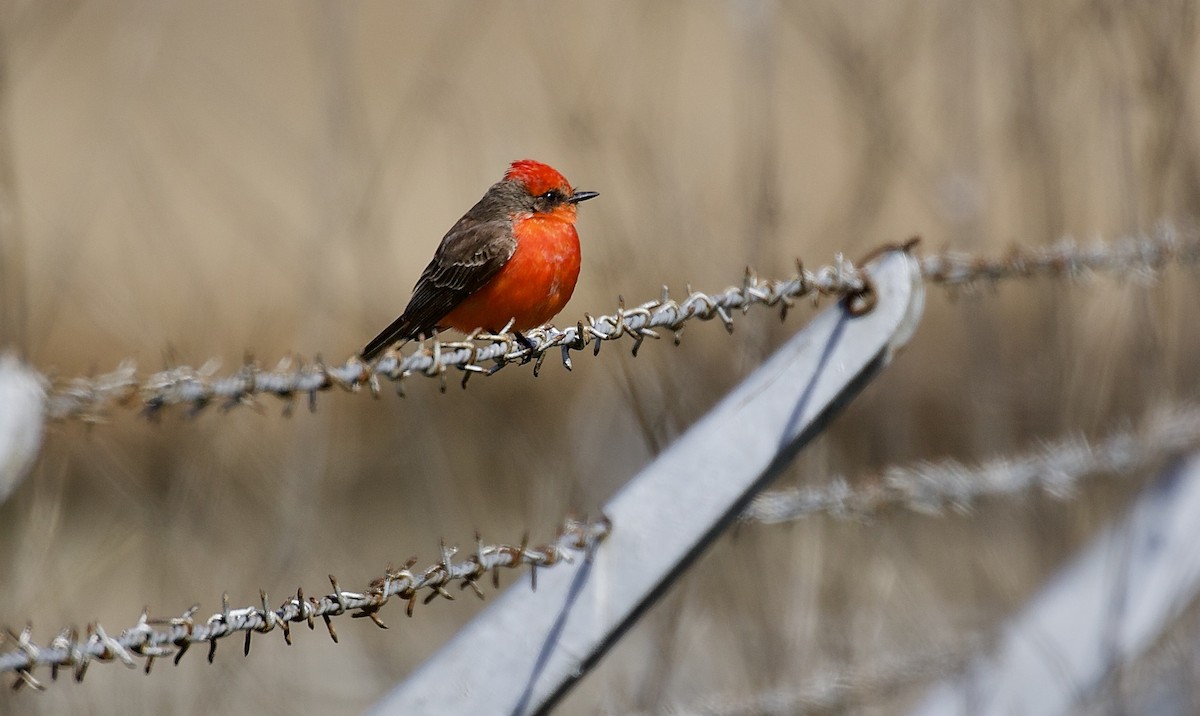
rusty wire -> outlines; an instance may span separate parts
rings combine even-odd
[[[513,335],[477,333],[457,342],[426,341],[405,357],[394,349],[370,364],[354,356],[340,366],[327,365],[320,360],[295,366],[289,357],[271,371],[249,362],[233,375],[217,376],[217,365],[211,362],[200,368],[176,367],[140,379],[133,362],[124,362],[114,371],[99,376],[76,378],[52,387],[47,396],[47,415],[54,419],[77,418],[96,421],[113,405],[139,403],[150,416],[170,405],[188,405],[194,412],[214,403],[227,407],[254,403],[259,395],[270,394],[284,400],[288,412],[297,396],[306,397],[311,409],[318,393],[336,386],[355,392],[366,386],[374,395],[380,392],[380,379],[392,380],[402,394],[404,378],[415,375],[441,378],[444,390],[446,373],[453,368],[463,372],[463,385],[473,373],[491,374],[508,365],[531,363],[536,376],[547,353],[558,348],[565,368],[572,368],[570,352],[590,347],[597,354],[602,342],[630,337],[634,356],[646,338],[661,338],[656,329],[672,330],[677,344],[686,321],[718,319],[732,333],[734,310],[746,311],[756,305],[779,308],[782,318],[798,298],[861,296],[869,286],[856,266],[839,256],[833,264],[811,272],[799,264],[795,278],[764,280],[747,268],[742,284],[714,294],[691,291],[681,302],[671,298],[665,285],[659,298],[627,309],[622,299],[615,314],[586,318],[564,329],[548,326],[524,333],[533,348],[523,346]]]
[[[612,529],[606,518],[587,521],[567,520],[554,541],[541,547],[528,547],[524,539],[520,545],[485,545],[477,534],[474,552],[461,561],[452,561],[457,549],[442,544],[441,560],[421,571],[413,571],[415,557],[399,569],[389,566],[382,576],[371,581],[364,592],[344,591],[332,574],[329,578],[334,591],[320,598],[306,597],[302,588],[276,608],[269,607],[267,593],[260,591],[260,604],[230,609],[228,595],[224,595],[222,610],[201,622],[194,618],[199,608],[196,604],[177,617],[151,618],[146,608],[134,626],[113,637],[98,623],[89,625],[82,639],[75,628],[64,629],[46,646],[33,643],[31,626],[5,635],[16,647],[0,654],[0,673],[15,673],[14,689],[27,685],[37,689],[45,688],[32,672],[39,667],[51,669],[51,679],[57,679],[59,668],[72,667],[75,680],[81,681],[91,663],[118,660],[133,669],[141,663],[148,674],[155,659],[173,655],[176,664],[192,644],[208,643],[208,661],[213,661],[218,640],[240,632],[245,634],[243,650],[248,656],[252,634],[268,633],[279,627],[287,644],[291,644],[290,623],[305,623],[313,630],[316,618],[322,619],[334,643],[339,640],[331,618],[349,613],[356,618],[368,618],[381,628],[387,628],[377,614],[392,596],[406,601],[409,617],[423,591],[423,604],[440,597],[454,599],[447,587],[455,583],[483,598],[478,582],[489,574],[498,587],[499,569],[529,566],[536,589],[536,569],[574,560],[576,556],[586,556]]]
[[[739,519],[770,524],[800,520],[818,514],[854,519],[870,517],[890,508],[902,507],[933,515],[948,510],[968,512],[978,501],[992,497],[1011,496],[1037,490],[1061,500],[1074,495],[1083,479],[1104,474],[1126,478],[1200,448],[1200,405],[1186,405],[1155,410],[1138,427],[1116,431],[1096,442],[1080,436],[1064,437],[1023,455],[999,457],[972,467],[953,460],[887,468],[877,477],[849,482],[839,476],[823,486],[776,490],[757,495]]]

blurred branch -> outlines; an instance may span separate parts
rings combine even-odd
[[[72,667],[76,681],[82,680],[91,661],[119,661],[134,669],[141,658],[148,674],[155,659],[173,655],[176,664],[192,644],[208,642],[208,661],[213,660],[218,640],[239,632],[245,634],[244,653],[248,655],[252,633],[266,633],[280,627],[286,643],[291,645],[290,624],[304,622],[313,630],[315,618],[322,617],[333,641],[339,641],[331,619],[349,612],[353,618],[369,617],[378,627],[387,628],[377,614],[393,595],[407,601],[407,614],[411,616],[421,591],[426,591],[423,604],[439,597],[454,599],[446,587],[456,583],[484,598],[477,582],[491,573],[494,584],[498,585],[500,568],[532,567],[533,586],[536,588],[536,569],[573,561],[575,556],[589,553],[611,531],[607,519],[583,522],[567,520],[553,543],[538,547],[503,545],[484,545],[477,534],[474,553],[457,563],[451,560],[458,549],[442,546],[441,560],[422,571],[412,572],[415,557],[398,570],[389,566],[384,575],[371,581],[365,592],[342,591],[335,577],[330,576],[333,592],[319,598],[305,597],[302,589],[276,609],[269,608],[267,593],[260,591],[261,605],[230,609],[227,593],[223,598],[223,609],[201,623],[193,619],[199,605],[195,605],[176,618],[152,619],[145,609],[135,625],[113,638],[98,623],[89,625],[82,641],[73,627],[62,631],[45,647],[33,643],[31,627],[7,635],[17,648],[0,655],[0,673],[16,673],[15,689],[27,684],[35,688],[44,688],[31,672],[38,667],[50,667],[52,680],[57,678],[59,667]]]
[[[758,495],[742,515],[741,520],[768,523],[795,521],[818,513],[844,518],[863,518],[895,506],[927,513],[940,513],[948,508],[966,512],[980,499],[1021,494],[1037,488],[1056,498],[1064,499],[1072,495],[1084,478],[1101,474],[1128,477],[1200,447],[1200,405],[1187,405],[1156,411],[1137,428],[1118,431],[1095,443],[1082,437],[1070,437],[1051,442],[1028,454],[996,458],[974,467],[952,460],[922,463],[909,467],[891,467],[865,485],[852,486],[840,476],[826,486],[772,491]]]

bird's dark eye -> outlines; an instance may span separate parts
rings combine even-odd
[[[550,203],[559,203],[564,199],[564,195],[558,189],[552,189],[539,196],[540,199]]]

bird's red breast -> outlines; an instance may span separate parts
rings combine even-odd
[[[558,314],[570,299],[579,276],[581,257],[579,241],[575,225],[575,205],[567,205],[549,214],[520,215],[513,218],[513,232],[516,239],[516,248],[511,258],[487,284],[465,299],[442,319],[441,324],[465,332],[480,328],[492,332],[501,331],[509,321],[513,321],[512,330],[523,331],[542,325]]]

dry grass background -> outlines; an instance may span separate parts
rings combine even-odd
[[[581,210],[585,271],[564,320],[658,295],[660,284],[722,289],[752,263],[765,275],[787,275],[797,255],[813,265],[920,232],[926,247],[991,252],[1071,235],[1114,237],[1196,217],[1200,188],[1195,3],[1086,1],[511,3],[19,2],[3,3],[0,85],[0,336],[45,371],[63,377],[108,369],[130,356],[145,370],[218,358],[232,371],[248,352],[269,365],[287,352],[345,358],[396,315],[439,237],[515,157],[538,157],[602,197]],[[0,623],[33,622],[41,639],[68,623],[130,624],[143,604],[164,615],[198,602],[211,614],[226,589],[235,604],[324,588],[329,571],[354,586],[412,554],[435,560],[439,537],[466,544],[476,528],[495,541],[548,538],[567,510],[591,511],[806,319],[801,309],[783,325],[765,312],[742,317],[732,338],[716,324],[689,327],[681,347],[648,343],[637,360],[612,347],[568,373],[549,363],[537,381],[517,368],[441,396],[433,382],[414,381],[405,400],[328,393],[315,414],[211,410],[191,420],[175,410],[155,425],[123,412],[102,426],[52,425],[36,471],[0,510]],[[912,663],[897,688],[849,687],[830,711],[893,713],[920,691],[922,663],[985,636],[1126,503],[1131,487],[1101,484],[1064,503],[1033,497],[989,503],[970,516],[927,517],[898,512],[865,524],[814,520],[786,527],[744,527],[722,539],[564,702],[564,713],[647,711],[810,686],[819,675]],[[1197,396],[1196,274],[1176,269],[1148,288],[1132,282],[1030,282],[959,300],[935,290],[913,346],[807,451],[785,481],[820,484],[831,474],[864,475],[890,463],[952,456],[970,463],[1073,431],[1097,435],[1160,404]],[[258,640],[248,660],[229,644],[210,667],[199,653],[147,676],[115,666],[93,666],[87,682],[0,696],[0,713],[130,712],[352,712],[368,706],[480,608],[467,599],[383,615],[393,629],[345,623],[340,647],[319,633]],[[1196,703],[1196,618],[1190,617],[1136,674],[1115,677],[1112,697],[1136,711],[1144,692],[1169,683],[1177,704]]]

